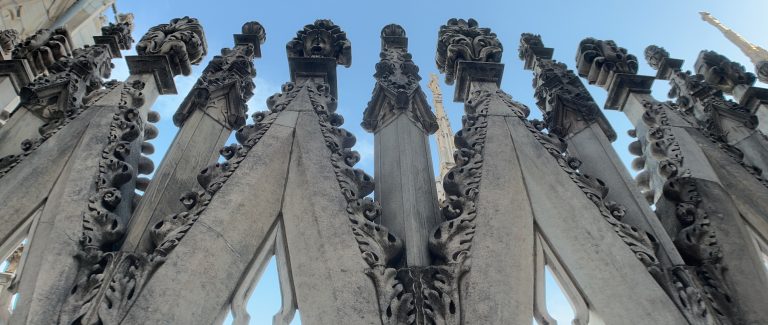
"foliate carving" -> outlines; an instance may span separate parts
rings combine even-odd
[[[34,75],[39,75],[49,73],[47,68],[60,59],[66,57],[71,56],[73,51],[72,44],[68,31],[63,28],[58,28],[54,30],[44,29],[38,30],[35,34],[30,36],[12,50],[12,57],[15,59],[26,59],[30,66]]]
[[[307,25],[301,30],[297,32],[297,34],[286,46],[287,53],[289,58],[309,58],[314,57],[335,58],[337,63],[346,67],[351,66],[351,44],[342,30],[330,20],[326,19],[320,19],[311,24]]]
[[[472,19],[466,20],[453,18],[448,21],[446,25],[442,25],[439,30],[436,58],[436,63],[440,72],[445,74],[446,83],[453,84],[458,72],[458,62],[463,61],[486,62],[499,63],[501,60],[503,48],[495,33],[492,33],[490,28],[479,28],[476,20]]]
[[[268,101],[270,112],[257,112],[252,115],[254,123],[241,127],[236,133],[236,138],[239,144],[233,144],[223,148],[219,151],[226,161],[208,166],[198,174],[197,179],[203,190],[183,194],[180,200],[187,210],[183,212],[170,215],[154,225],[150,232],[150,238],[153,244],[153,251],[149,254],[156,259],[163,259],[176,247],[206,209],[208,205],[215,195],[224,185],[247,156],[249,152],[260,140],[276,119],[278,115],[296,95],[302,89],[290,83],[283,86],[283,92],[272,96]],[[275,105],[275,98],[291,98],[285,101],[283,105]]]
[[[207,52],[207,45],[203,29],[198,20],[194,18],[186,17],[173,19],[167,24],[162,24],[152,27],[141,39],[136,46],[136,51],[138,55],[167,55],[171,64],[171,69],[174,75],[182,74],[187,75],[191,75],[191,65],[200,62]]]
[[[722,277],[721,249],[714,231],[710,226],[709,215],[710,208],[705,207],[695,179],[691,177],[691,172],[685,166],[680,146],[671,127],[667,114],[673,110],[669,103],[647,102],[643,103],[646,110],[642,119],[648,130],[641,141],[640,152],[634,152],[643,155],[646,172],[656,175],[644,177],[640,186],[651,190],[650,199],[654,197],[653,188],[662,188],[664,197],[675,205],[674,214],[678,225],[676,234],[672,234],[673,242],[691,269],[668,270],[669,282],[676,288],[677,294],[670,295],[689,319],[705,324],[731,324],[726,315],[731,313],[733,308],[725,297],[728,291]],[[651,180],[660,184],[650,184]]]
[[[738,63],[730,61],[728,58],[713,51],[700,51],[699,56],[694,66],[697,74],[704,75],[704,81],[726,93],[732,93],[733,89],[738,85],[744,85],[749,86],[753,85],[756,79],[755,75],[751,72],[747,72],[744,66]]]
[[[638,64],[637,59],[634,55],[628,54],[626,49],[621,47],[617,46],[615,42],[610,40],[599,40],[592,38],[586,38],[580,42],[579,49],[576,56],[578,71],[579,75],[587,79],[590,84],[594,84],[603,87],[607,87],[613,79],[614,75],[619,73],[628,74],[636,74],[638,70]]]
[[[18,45],[20,41],[20,37],[18,31],[14,29],[10,29],[6,30],[0,30],[0,52],[2,52],[2,56],[0,58],[5,59],[10,58],[12,54],[13,49]]]
[[[71,298],[63,308],[59,319],[59,324],[119,324],[149,279],[166,258],[181,241],[198,219],[218,191],[227,181],[246,157],[248,153],[260,140],[277,117],[281,108],[270,105],[272,112],[258,112],[253,115],[254,124],[242,127],[237,133],[239,143],[223,147],[220,152],[226,161],[205,168],[198,176],[198,181],[204,190],[196,192],[186,192],[180,199],[187,211],[167,216],[150,229],[151,249],[146,252],[104,252],[93,246],[81,253],[81,270]],[[291,87],[283,87],[287,92],[298,91]]]
[[[556,161],[561,168],[596,207],[604,219],[608,223],[623,242],[627,245],[637,258],[655,278],[660,279],[662,275],[660,264],[655,252],[656,244],[650,235],[639,229],[621,221],[626,209],[621,204],[604,200],[608,189],[601,180],[582,173],[577,169],[581,166],[581,161],[564,153],[567,145],[562,139],[552,134],[545,133],[538,127],[523,116],[519,116],[521,120],[534,137]]]
[[[370,132],[377,132],[380,125],[386,125],[388,121],[402,113],[406,114],[422,128],[426,133],[434,133],[437,129],[437,121],[426,101],[426,96],[419,86],[420,77],[418,73],[419,69],[412,60],[411,54],[407,50],[407,40],[404,29],[400,26],[395,24],[390,24],[383,28],[381,34],[382,40],[381,61],[376,64],[376,72],[374,76],[377,81],[376,86],[373,92],[373,97],[365,111],[362,125],[364,129]]]
[[[134,178],[135,168],[129,162],[136,153],[131,153],[134,143],[139,140],[144,130],[144,123],[138,110],[144,101],[140,92],[145,85],[141,82],[137,81],[123,86],[121,93],[122,100],[115,113],[109,128],[108,141],[101,153],[95,184],[95,191],[88,201],[86,209],[82,216],[82,234],[79,240],[79,250],[76,256],[79,267],[74,286],[62,308],[58,324],[117,324],[121,319],[136,290],[136,273],[147,261],[134,261],[145,257],[129,256],[117,252],[117,246],[123,237],[128,217],[124,212],[129,210],[119,208],[131,202],[130,198],[122,195],[133,194],[133,189],[126,189],[125,185]],[[117,276],[111,277],[117,271]]]
[[[214,109],[221,110],[228,126],[235,129],[244,125],[248,108],[246,103],[253,95],[255,85],[252,79],[257,75],[253,60],[255,56],[254,46],[250,44],[237,44],[233,49],[225,48],[221,50],[221,55],[215,56],[210,62],[180,107],[174,115],[173,120],[176,126],[181,126],[196,109],[207,110],[209,105]],[[263,27],[257,22],[250,22],[243,25],[243,33],[247,35],[252,32],[262,40],[266,38]],[[221,96],[217,93],[231,87],[225,94],[227,105],[214,105],[212,96]]]

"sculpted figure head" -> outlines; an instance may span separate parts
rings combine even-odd
[[[646,60],[649,65],[655,70],[657,70],[661,68],[662,61],[670,57],[670,54],[662,47],[654,45],[650,45],[645,49],[644,54]]]
[[[3,53],[10,53],[19,42],[19,33],[14,29],[4,30],[0,31],[0,48]]]
[[[308,25],[298,32],[296,37],[287,44],[286,48],[289,58],[300,57],[310,58],[311,57],[318,57],[335,58],[338,64],[347,67],[351,66],[351,44],[342,30],[330,20],[325,19],[315,20],[314,24]]]

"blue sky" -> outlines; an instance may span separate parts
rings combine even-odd
[[[705,49],[714,50],[753,69],[749,60],[714,28],[701,20],[698,11],[707,11],[756,44],[768,47],[768,37],[762,24],[768,3],[764,0],[723,1],[711,0],[651,0],[630,2],[621,0],[573,1],[412,1],[275,1],[185,0],[124,1],[118,1],[118,11],[135,13],[134,38],[139,40],[149,27],[186,15],[198,18],[204,26],[210,52],[201,65],[194,67],[192,76],[175,78],[180,95],[161,96],[154,107],[163,117],[157,125],[161,134],[153,141],[158,151],[152,156],[157,166],[177,130],[170,118],[211,57],[219,52],[221,48],[233,46],[232,34],[239,33],[242,23],[255,20],[263,24],[267,33],[267,41],[262,47],[262,59],[257,60],[256,94],[249,104],[251,112],[266,109],[265,99],[279,90],[281,84],[289,80],[285,45],[300,28],[318,18],[329,18],[343,28],[352,43],[352,66],[348,68],[338,67],[339,113],[345,116],[345,127],[357,136],[357,149],[364,159],[357,165],[373,175],[373,137],[358,126],[374,85],[373,72],[380,48],[379,31],[385,24],[398,23],[405,28],[414,60],[421,70],[423,89],[431,96],[426,86],[429,73],[437,73],[434,59],[437,31],[449,18],[476,18],[482,27],[491,27],[506,48],[502,61],[506,66],[502,88],[516,99],[531,107],[532,119],[540,116],[533,99],[532,73],[522,69],[522,62],[516,57],[520,33],[527,32],[540,34],[546,46],[555,48],[554,58],[574,69],[577,44],[585,37],[611,39],[641,58],[640,73],[650,75],[656,74],[642,59],[643,48],[652,43],[665,47],[673,57],[686,59],[685,69],[691,69],[699,51]],[[269,267],[250,304],[253,324],[271,324],[272,314],[279,309],[279,296],[274,268]],[[625,163],[632,159],[626,149],[630,140],[625,131],[631,127],[621,112],[609,111],[606,114],[620,137],[614,144]],[[461,104],[451,102],[453,88],[443,84],[445,104],[454,132],[459,129],[463,108]],[[550,301],[554,317],[567,317],[568,308],[561,296]],[[128,73],[123,59],[115,59],[114,79],[125,79]],[[657,81],[654,87],[654,96],[664,100],[668,87],[664,81]],[[597,103],[603,104],[606,92],[598,87],[587,86]],[[555,284],[550,280],[547,287],[555,292]],[[569,320],[559,318],[561,324],[568,324]],[[437,162],[436,151],[433,160]]]

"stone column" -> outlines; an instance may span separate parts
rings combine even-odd
[[[376,66],[375,77],[377,81],[372,98],[364,113],[362,127],[375,134],[375,171],[376,187],[375,196],[382,206],[382,213],[380,223],[405,242],[405,266],[425,266],[430,264],[431,258],[427,245],[430,232],[442,221],[439,211],[428,136],[437,130],[437,121],[426,100],[426,96],[419,85],[418,67],[414,64],[407,50],[407,39],[404,29],[398,25],[391,24],[383,27],[381,37],[382,41],[381,60]]]
[[[638,59],[611,41],[604,41],[588,38],[581,42],[577,56],[578,73],[590,82],[608,90],[608,98],[605,107],[622,110],[636,127],[636,135],[639,140],[630,146],[631,153],[642,156],[635,164],[645,169],[638,175],[638,183],[656,205],[658,216],[687,265],[669,279],[678,289],[679,294],[672,298],[690,306],[685,315],[696,324],[732,324],[765,323],[765,309],[759,306],[767,291],[753,289],[766,286],[766,274],[760,267],[758,255],[740,215],[744,212],[727,192],[731,190],[720,175],[723,169],[735,171],[732,160],[689,122],[689,118],[670,104],[657,101],[650,96],[650,87],[654,78],[636,75]],[[681,66],[682,61],[663,58],[651,61],[651,66],[657,66],[660,76],[672,73]],[[735,179],[739,182],[750,182],[749,172],[741,168],[743,173]]]
[[[577,170],[577,159],[564,155],[565,144],[555,136],[538,131],[527,118],[528,108],[513,100],[499,88],[503,66],[497,63],[501,58],[501,45],[488,28],[478,28],[477,22],[452,19],[439,32],[437,61],[448,82],[456,81],[454,100],[464,101],[467,112],[463,130],[456,135],[461,159],[457,159],[457,168],[445,179],[449,205],[444,211],[451,223],[438,229],[434,238],[451,238],[459,225],[471,224],[473,240],[463,239],[465,254],[471,254],[471,268],[462,281],[462,317],[467,323],[520,324],[529,322],[533,315],[534,223],[579,287],[595,314],[607,324],[630,324],[640,319],[652,323],[681,323],[685,320],[646,270],[646,265],[657,261],[650,242],[644,234],[620,222],[614,216],[619,207],[604,201],[604,185]],[[459,41],[468,37],[472,42]],[[605,266],[596,270],[593,265]]]
[[[544,117],[543,126],[551,133],[563,138],[568,145],[568,151],[584,163],[578,167],[580,171],[597,177],[604,182],[608,189],[606,199],[620,204],[624,207],[624,211],[617,211],[616,218],[653,236],[658,246],[655,250],[658,263],[649,265],[649,271],[660,285],[673,299],[683,312],[688,307],[681,301],[675,300],[676,289],[669,280],[669,276],[685,263],[657,217],[653,212],[610,143],[616,138],[615,132],[587,90],[573,71],[567,69],[565,64],[552,60],[553,49],[544,47],[540,35],[522,34],[520,44],[519,55],[525,64],[525,68],[534,71],[534,84],[536,101]]]
[[[153,28],[137,46],[138,57],[127,57],[131,76],[124,82],[112,82],[109,88],[97,91],[80,114],[75,116],[62,131],[79,125],[83,128],[79,136],[66,139],[73,148],[47,197],[36,229],[19,286],[20,298],[17,309],[12,315],[11,324],[47,324],[54,320],[67,323],[77,318],[85,324],[101,319],[105,323],[112,323],[121,308],[105,298],[115,293],[99,285],[110,279],[104,275],[114,272],[116,267],[129,268],[115,251],[121,241],[132,210],[132,198],[136,189],[144,189],[142,182],[137,180],[137,174],[151,173],[152,167],[140,153],[142,139],[153,139],[158,130],[146,122],[156,121],[156,115],[148,112],[158,95],[172,92],[173,76],[191,64],[199,61],[205,52],[202,32],[196,20],[186,17]],[[172,53],[162,46],[166,37],[170,39],[178,37],[186,42],[177,43]],[[108,300],[112,308],[107,312],[99,307]],[[28,168],[30,164],[23,164],[21,170],[13,169],[14,173]]]
[[[220,55],[214,57],[204,71],[173,117],[174,123],[180,128],[143,196],[131,220],[125,242],[122,247],[123,251],[146,251],[151,245],[149,234],[151,228],[163,218],[184,208],[179,198],[187,191],[200,189],[195,177],[205,167],[216,162],[222,148],[232,131],[245,125],[248,100],[252,97],[255,86],[252,80],[257,73],[252,60],[261,56],[260,47],[265,40],[265,31],[258,22],[250,22],[243,25],[242,34],[235,34],[235,48],[223,48]]]

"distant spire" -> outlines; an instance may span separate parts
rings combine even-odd
[[[725,36],[729,40],[734,44],[756,65],[763,61],[768,61],[768,51],[763,48],[751,43],[739,34],[727,27],[709,13],[707,12],[700,12],[702,19],[719,29]]]
[[[438,146],[440,175],[438,181],[438,194],[441,202],[445,199],[441,184],[445,176],[451,168],[455,166],[453,154],[456,149],[453,140],[453,133],[451,129],[450,123],[443,106],[442,93],[439,86],[437,74],[430,74],[430,81],[428,85],[432,92],[433,96],[433,105],[439,128],[435,134]]]

